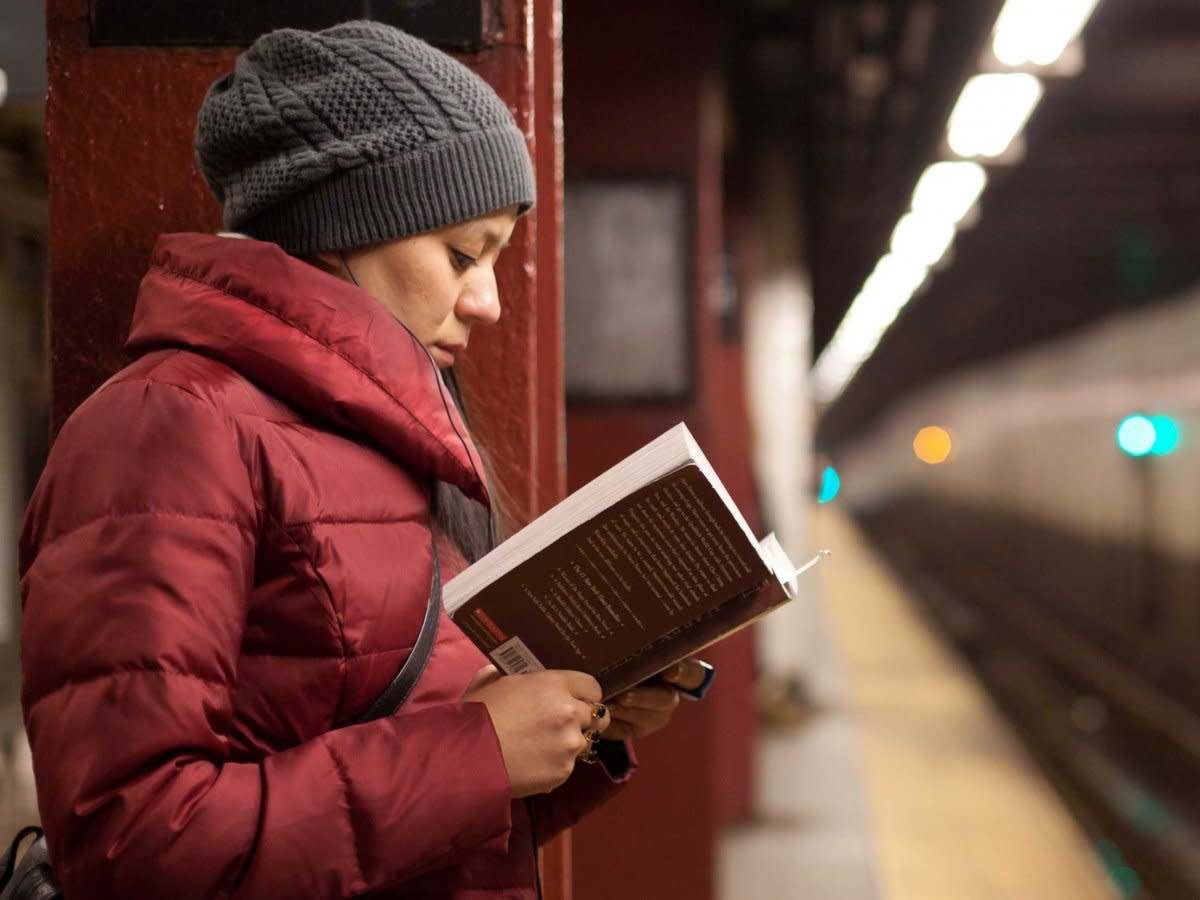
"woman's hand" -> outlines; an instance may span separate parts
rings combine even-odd
[[[593,677],[582,672],[556,670],[502,677],[493,665],[480,670],[463,697],[463,702],[481,702],[487,707],[500,743],[514,798],[547,792],[559,786],[571,775],[578,757],[590,744],[585,731],[603,732],[610,726],[610,717],[601,704],[601,687]]]
[[[700,687],[706,677],[705,669],[694,660],[689,659],[672,666],[655,677],[613,698],[609,706],[612,723],[603,736],[607,739],[619,740],[643,738],[660,730],[668,724],[680,698],[678,688],[690,690]]]

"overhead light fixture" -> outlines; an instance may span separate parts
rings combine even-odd
[[[894,229],[891,240],[891,250],[899,258],[912,260],[926,267],[931,267],[937,264],[945,254],[953,240],[955,233],[954,223],[926,213],[910,212],[902,217]]]
[[[7,97],[8,87],[8,82],[7,75],[4,69],[0,68],[0,105],[3,105]]]
[[[889,253],[879,260],[868,282],[875,290],[891,294],[903,295],[905,303],[922,285],[927,275],[927,267],[917,260],[900,256],[895,253]]]
[[[814,367],[813,372],[818,399],[825,402],[837,396],[869,355],[874,344],[863,331],[863,325],[854,330],[848,315],[829,344],[824,349]]]
[[[821,355],[813,369],[814,388],[818,401],[824,403],[830,402],[839,395],[844,387],[853,377],[866,358],[855,358],[831,343]]]
[[[818,396],[823,402],[837,395],[875,349],[888,329],[923,283],[928,272],[926,267],[913,259],[890,253],[882,258],[850,306],[833,338],[822,353],[814,368]]]
[[[950,148],[962,157],[997,157],[1002,155],[1020,132],[1042,96],[1042,86],[1039,79],[1029,73],[988,73],[975,76],[968,80],[950,115],[947,138]]]
[[[998,60],[1008,66],[1034,65],[1048,66],[1056,62],[1070,44],[1080,33],[1095,9],[1098,0],[1008,0],[997,18],[992,45],[993,53]]]
[[[839,394],[843,385],[849,380],[850,374],[844,359],[838,356],[835,346],[832,342],[824,350],[814,365],[812,371],[813,386],[817,401],[821,403],[829,402]]]
[[[987,176],[983,167],[977,163],[968,161],[936,162],[927,168],[918,181],[914,190],[911,207],[914,213],[939,219],[954,225],[960,223],[978,199],[987,183]]]
[[[816,392],[822,404],[833,401],[875,349],[892,322],[927,278],[928,268],[940,262],[952,242],[955,230],[975,205],[987,183],[987,172],[971,157],[1013,161],[1009,151],[1043,95],[1042,81],[1027,72],[987,72],[968,79],[948,120],[946,142],[951,152],[967,159],[932,163],[914,186],[910,213],[901,219],[892,234],[891,252],[883,257],[865,283],[813,368]],[[1047,74],[1074,74],[1061,71],[1066,49],[1076,40],[1099,0],[1007,0],[993,30],[993,54],[1002,66],[1048,66]]]

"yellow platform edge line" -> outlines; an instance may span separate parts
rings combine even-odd
[[[820,507],[814,521],[817,546],[834,548],[834,557],[820,568],[820,593],[843,666],[851,712],[858,724],[869,819],[879,856],[877,868],[882,900],[1104,900],[1118,896],[1083,832],[971,672],[924,624],[907,594],[847,516],[836,508]]]

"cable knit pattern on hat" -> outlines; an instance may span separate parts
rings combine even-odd
[[[359,246],[427,231],[514,204],[524,211],[534,203],[534,177],[526,145],[509,109],[484,80],[453,58],[401,30],[372,21],[354,21],[317,32],[282,29],[263,35],[238,58],[234,70],[211,85],[198,115],[195,146],[199,168],[224,208],[224,227],[277,243],[294,254]]]

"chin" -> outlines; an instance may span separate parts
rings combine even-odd
[[[439,369],[447,369],[453,367],[456,361],[455,355],[438,346],[434,345],[427,348],[432,358]]]

